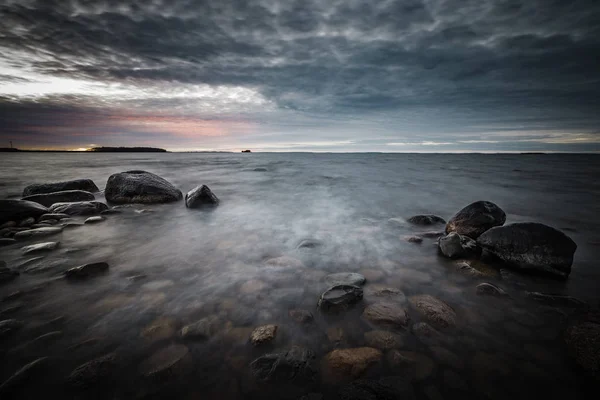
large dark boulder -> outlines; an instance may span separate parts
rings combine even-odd
[[[215,194],[211,191],[209,187],[205,185],[201,185],[193,189],[186,194],[185,198],[186,208],[197,208],[205,206],[215,206],[219,204],[219,200]]]
[[[453,232],[443,237],[439,238],[438,245],[441,253],[447,257],[451,258],[466,257],[473,255],[477,255],[478,249],[476,241],[467,236],[461,235]]]
[[[503,225],[506,220],[506,215],[504,211],[494,203],[487,201],[477,201],[465,207],[461,210],[449,220],[446,226],[446,233],[455,232],[475,239],[490,228]]]
[[[26,187],[23,192],[23,197],[29,196],[37,194],[51,193],[72,190],[80,190],[88,192],[98,192],[99,189],[91,179],[77,179],[79,180],[74,180],[43,184],[33,184]]]
[[[108,207],[106,204],[96,201],[82,201],[84,202],[61,203],[57,203],[53,204],[50,208],[50,213],[63,213],[71,216],[78,215],[96,215],[108,209]]]
[[[165,203],[177,201],[183,198],[182,192],[176,188],[170,183],[164,179],[154,174],[144,171],[128,171],[111,175],[107,182],[105,190],[105,197],[108,202],[119,204],[134,203],[152,204],[157,203]]]
[[[343,311],[349,308],[354,304],[362,300],[363,296],[363,291],[360,287],[351,285],[336,285],[326,290],[320,297],[318,304],[319,309],[326,312],[334,312]]]
[[[78,190],[70,190],[66,191],[56,192],[50,193],[38,194],[25,197],[22,200],[32,201],[40,204],[44,206],[49,207],[56,203],[63,202],[91,201],[95,200],[95,196],[91,193],[86,191]]]
[[[48,212],[48,209],[38,203],[25,200],[0,200],[0,224],[10,221],[19,221],[31,217],[36,218]]]
[[[570,274],[574,254],[577,248],[576,242],[562,232],[546,225],[538,223],[515,223],[505,226],[492,228],[480,236],[477,240],[479,246],[509,264],[521,269],[549,273],[565,279]]]

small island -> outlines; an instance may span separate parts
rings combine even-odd
[[[245,153],[251,153],[251,150],[246,149],[248,150],[243,150],[240,152]]]

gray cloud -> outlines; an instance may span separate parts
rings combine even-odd
[[[244,117],[273,135],[273,142],[285,140],[286,130],[293,129],[318,139],[312,129],[319,126],[347,132],[347,139],[366,146],[367,130],[385,131],[391,138],[412,135],[411,144],[443,137],[439,142],[458,141],[461,134],[495,135],[493,126],[502,125],[513,132],[550,131],[597,136],[600,101],[600,73],[595,55],[600,53],[600,3],[595,1],[521,0],[462,0],[350,1],[244,0],[204,1],[176,0],[168,1],[0,0],[0,54],[0,84],[58,78],[125,86],[140,96],[123,96],[112,86],[113,94],[55,93],[35,99],[0,92],[0,107],[18,115],[39,117],[36,137],[42,137],[44,128],[58,122],[45,116],[44,107],[60,107],[67,125],[76,112],[121,115],[124,109],[137,116],[161,114],[200,119]],[[240,101],[240,95],[229,95],[225,89],[204,101],[197,97],[176,96],[175,91],[194,91],[195,85],[248,89],[248,100]],[[1,118],[2,132],[31,134],[32,126],[17,119]],[[460,146],[497,148],[496,143],[470,142]],[[93,128],[102,132],[101,117]],[[13,71],[26,71],[22,77]]]

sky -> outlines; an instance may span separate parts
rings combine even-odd
[[[43,149],[81,149],[97,146],[154,146],[170,150],[273,151],[353,152],[526,152],[531,151],[600,152],[600,0],[200,0],[0,0],[0,146]]]

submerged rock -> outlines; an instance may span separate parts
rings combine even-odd
[[[290,350],[280,353],[266,354],[253,361],[250,366],[253,375],[257,380],[269,382],[277,382],[281,383],[291,381],[301,383],[309,383],[315,381],[317,376],[317,371],[313,364],[315,356],[313,352],[309,350],[294,346]]]
[[[330,274],[325,277],[325,283],[330,286],[345,285],[355,286],[359,286],[365,283],[365,277],[361,274],[349,272],[342,272],[340,273],[336,273]]]
[[[215,317],[206,317],[194,323],[185,326],[181,329],[180,334],[183,339],[208,339],[216,333],[218,329],[218,319]]]
[[[36,228],[15,233],[14,238],[16,239],[20,239],[40,237],[52,235],[57,234],[62,232],[62,227],[43,227],[41,228]]]
[[[483,278],[487,277],[500,278],[500,272],[496,269],[478,260],[461,260],[456,262],[456,267],[458,271],[464,274],[477,278]]]
[[[211,191],[209,187],[205,185],[201,185],[193,189],[186,194],[185,199],[185,203],[187,208],[198,208],[204,206],[215,206],[219,204],[219,200],[215,194]]]
[[[23,247],[21,250],[23,254],[27,254],[44,251],[50,251],[55,249],[58,247],[60,242],[46,242],[44,243],[40,243]]]
[[[403,236],[402,239],[410,243],[422,243],[423,239],[422,237],[416,236]]]
[[[337,399],[342,400],[416,400],[415,392],[410,381],[403,376],[391,376],[377,379],[362,379],[355,381],[340,389]]]
[[[115,204],[136,203],[148,204],[159,203],[165,203],[178,201],[183,198],[181,191],[176,188],[170,183],[164,179],[154,174],[144,171],[128,171],[111,175],[106,183],[105,196],[107,201]]]
[[[73,370],[67,380],[70,385],[80,388],[85,388],[94,386],[105,382],[112,374],[117,362],[116,353],[111,353],[95,359],[94,359],[83,364]]]
[[[341,381],[350,380],[358,378],[365,374],[369,369],[380,364],[382,357],[382,353],[380,350],[368,347],[359,347],[361,348],[338,349],[332,351],[323,358],[322,373],[324,382],[335,383]]]
[[[37,194],[24,197],[22,200],[25,200],[35,202],[47,207],[49,207],[56,203],[65,202],[91,201],[95,200],[95,196],[91,193],[86,191],[78,190],[69,190],[65,191],[55,192],[51,193]]]
[[[35,218],[33,217],[28,217],[19,222],[18,226],[22,228],[24,228],[32,226],[35,222]]]
[[[179,344],[171,344],[155,353],[140,364],[140,372],[142,376],[160,381],[164,381],[182,374],[189,372],[192,366],[192,359],[187,346]]]
[[[564,338],[569,354],[577,364],[586,374],[600,383],[600,319],[594,318],[589,319],[586,318],[573,324],[566,329]]]
[[[103,261],[98,263],[91,263],[72,268],[65,271],[65,277],[72,279],[82,279],[98,275],[104,273],[109,269],[109,265]]]
[[[0,385],[0,395],[7,395],[18,388],[26,384],[31,384],[30,379],[33,379],[34,377],[45,364],[47,363],[48,357],[41,357],[25,365],[17,371],[9,378],[5,382]]]
[[[388,364],[394,369],[403,371],[403,375],[415,380],[424,380],[431,376],[435,368],[435,364],[433,360],[424,354],[408,351],[391,350],[387,355]]]
[[[306,324],[311,322],[315,319],[314,318],[311,312],[307,310],[299,309],[293,309],[288,311],[288,315],[296,322],[300,324]]]
[[[511,265],[520,269],[536,271],[547,273],[563,278],[567,278],[570,272],[574,254],[578,247],[573,240],[562,232],[546,225],[535,223],[516,223],[491,229],[480,236],[477,241],[479,246]]]
[[[49,220],[54,220],[59,221],[65,218],[69,218],[69,215],[62,213],[48,213],[39,217],[39,222],[41,222]]]
[[[109,208],[106,204],[96,201],[85,201],[83,202],[61,203],[57,203],[53,204],[50,208],[50,212],[55,213],[62,213],[66,214],[70,216],[81,215],[83,216],[88,215],[96,215]]]
[[[446,222],[444,219],[438,216],[434,215],[416,215],[406,220],[410,223],[417,225],[421,225],[426,226],[436,224],[445,224]]]
[[[419,341],[428,346],[435,345],[448,341],[447,337],[439,331],[434,328],[426,322],[419,322],[412,325],[411,329],[412,333],[416,336]]]
[[[572,296],[565,295],[545,293],[535,292],[527,292],[527,297],[544,304],[549,306],[560,307],[581,307],[585,308],[589,305],[585,302]]]
[[[22,196],[24,197],[33,195],[60,192],[64,191],[77,190],[89,192],[98,192],[99,189],[91,179],[77,179],[79,180],[74,180],[50,183],[42,184],[33,184],[26,187],[23,192]]]
[[[255,346],[258,346],[267,343],[271,342],[275,339],[277,332],[279,326],[271,324],[270,325],[266,325],[258,327],[251,333],[250,338],[251,343]]]
[[[487,296],[504,297],[508,296],[508,295],[504,290],[497,286],[493,284],[489,283],[482,283],[476,286],[476,294],[481,295]]]
[[[348,285],[338,285],[330,288],[323,293],[320,298],[318,304],[319,309],[325,312],[333,312],[342,311],[347,309],[354,304],[362,300],[363,296],[363,291],[360,287]]]
[[[14,222],[22,220],[26,218],[32,218],[36,218],[48,212],[48,209],[38,203],[24,200],[0,200],[0,223]],[[12,227],[15,225],[7,226],[8,227]],[[35,219],[32,222],[32,225],[35,221]]]
[[[440,238],[438,244],[441,253],[447,257],[452,258],[464,257],[477,254],[477,245],[474,240],[466,236],[460,235],[454,232]]]
[[[404,345],[404,341],[402,336],[398,334],[389,331],[381,330],[375,330],[364,333],[365,344],[369,347],[376,348],[384,351],[387,350],[400,348]]]
[[[430,295],[417,295],[409,297],[409,303],[425,317],[434,327],[441,328],[456,327],[456,313],[448,304]]]
[[[506,220],[506,215],[504,211],[494,203],[487,201],[477,201],[465,207],[450,219],[446,226],[446,233],[456,232],[458,234],[467,236],[473,239],[477,239],[483,233],[493,227],[503,225]]]
[[[366,307],[362,315],[368,321],[376,325],[384,326],[388,326],[396,328],[403,328],[407,327],[410,320],[408,313],[403,307],[397,304],[380,302],[378,303],[372,304]]]

